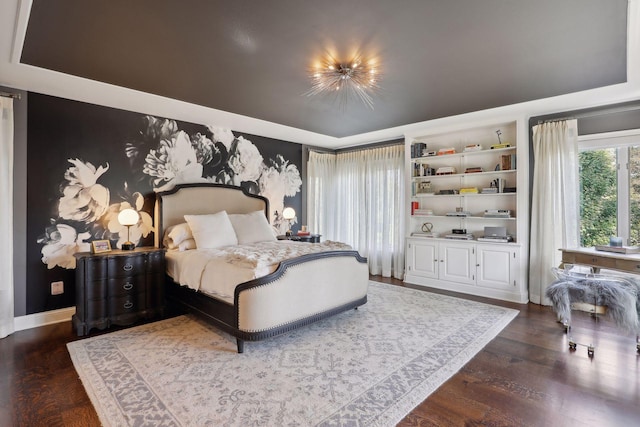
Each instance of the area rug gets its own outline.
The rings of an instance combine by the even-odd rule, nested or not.
[[[370,282],[368,303],[361,307],[265,341],[246,343],[244,354],[237,354],[235,339],[195,317],[181,316],[69,343],[68,348],[75,367],[103,425],[110,426],[393,426],[461,368],[519,313],[514,310],[451,297],[374,282]]]

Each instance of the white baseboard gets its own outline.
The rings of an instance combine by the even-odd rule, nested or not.
[[[16,317],[14,319],[14,329],[17,331],[63,322],[70,321],[76,311],[75,307],[70,307],[66,308],[60,309]]]

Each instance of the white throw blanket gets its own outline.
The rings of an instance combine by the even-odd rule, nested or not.
[[[244,282],[265,276],[275,271],[282,261],[308,254],[330,251],[343,250],[352,250],[350,246],[343,243],[328,241],[316,244],[287,241],[270,241],[247,245],[228,246],[215,249],[200,249],[181,252],[177,251],[167,251],[167,272],[175,281],[192,289],[204,292],[233,304],[234,289],[237,285]]]

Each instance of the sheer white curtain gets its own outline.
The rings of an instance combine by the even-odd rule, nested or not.
[[[403,219],[404,195],[404,146],[400,145],[382,147],[334,154],[310,152],[308,171],[308,221],[311,229],[323,235],[323,239],[342,241],[351,245],[368,259],[370,273],[391,277],[402,278],[404,271],[404,223]]]
[[[13,261],[13,134],[13,99],[0,96],[0,237],[0,285],[0,339],[14,332]]]
[[[554,279],[550,268],[560,265],[562,255],[558,249],[566,247],[578,247],[578,227],[579,221],[577,120],[567,120],[540,124],[533,127],[534,168],[531,229],[529,293],[530,302],[549,305],[549,301],[544,296],[545,290]]]

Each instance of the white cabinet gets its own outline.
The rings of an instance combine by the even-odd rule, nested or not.
[[[414,239],[409,241],[408,240],[406,254],[408,270],[411,275],[428,278],[438,278],[439,259],[438,256],[438,246],[437,242],[422,239],[418,240]]]
[[[526,303],[528,299],[525,276],[525,272],[520,263],[520,248],[515,244],[483,244],[475,242],[453,242],[448,239],[411,237],[407,239],[407,260],[405,282],[425,286],[522,303]]]
[[[506,245],[498,245],[478,244],[476,247],[476,266],[477,282],[478,286],[494,289],[510,291],[515,290],[517,286],[518,248]]]
[[[439,250],[440,259],[439,278],[446,281],[450,281],[460,283],[471,284],[475,284],[475,261],[474,246],[467,243],[441,242]]]

